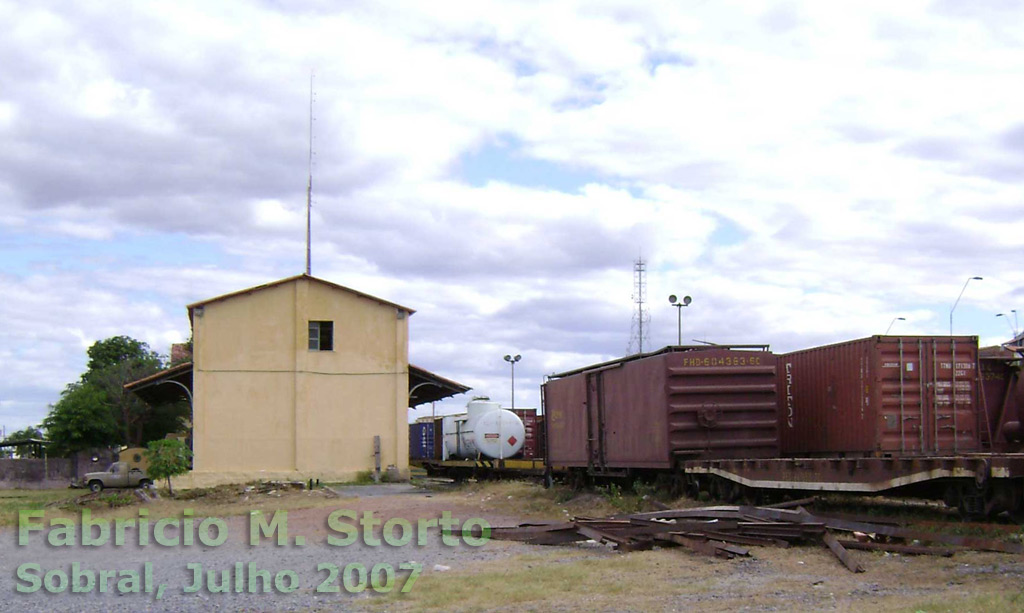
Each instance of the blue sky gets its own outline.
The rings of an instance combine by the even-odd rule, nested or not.
[[[537,405],[543,375],[617,357],[630,343],[632,263],[641,252],[649,265],[650,347],[674,343],[677,317],[666,296],[691,294],[694,303],[683,312],[684,339],[768,344],[780,352],[883,333],[895,317],[894,334],[948,334],[950,308],[968,278],[974,276],[955,311],[955,333],[979,336],[983,345],[1005,341],[1013,330],[997,313],[1024,308],[1024,275],[1017,263],[1024,246],[1024,143],[1018,102],[1024,98],[1024,10],[1010,4],[751,2],[605,4],[480,2],[467,5],[346,3],[341,9],[303,2],[277,6],[254,2],[74,5],[0,1],[0,19],[8,26],[0,54],[0,274],[5,290],[0,306],[0,424],[13,429],[39,422],[65,386],[83,371],[88,344],[119,333],[141,338],[161,353],[188,336],[186,303],[303,272],[310,70],[315,72],[314,274],[418,309],[411,322],[411,361],[508,403],[508,353],[518,353],[516,404]],[[452,412],[467,400],[459,397],[440,408]]]

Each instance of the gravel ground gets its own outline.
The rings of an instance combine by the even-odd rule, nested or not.
[[[451,505],[442,506],[421,491],[391,487],[344,489],[343,494],[364,494],[358,498],[339,498],[336,505],[327,508],[292,511],[288,513],[289,545],[277,546],[271,538],[254,547],[249,545],[250,517],[224,517],[229,538],[222,544],[214,547],[201,545],[165,547],[153,542],[139,547],[135,531],[127,529],[128,543],[122,546],[50,546],[46,541],[46,531],[31,533],[28,544],[19,547],[17,529],[5,529],[0,535],[0,575],[6,585],[0,589],[0,611],[295,611],[344,609],[372,596],[371,588],[353,595],[341,587],[337,593],[317,593],[317,587],[328,578],[328,570],[317,570],[319,563],[333,564],[340,568],[357,562],[369,570],[376,564],[387,564],[396,571],[395,589],[401,589],[410,571],[399,570],[402,564],[419,563],[423,573],[445,572],[445,566],[456,571],[479,562],[496,559],[526,551],[527,545],[491,541],[479,547],[443,545],[439,529],[430,527],[426,545],[418,546],[414,537],[409,545],[371,547],[361,542],[346,546],[330,546],[326,541],[327,535],[343,536],[327,528],[327,516],[332,510],[347,509],[359,513],[370,512],[383,521],[395,517],[407,518],[414,527],[419,519],[439,519],[442,508],[459,518],[482,517],[494,525],[515,523],[515,519]],[[134,570],[142,577],[145,562],[152,565],[152,593],[119,593],[117,580],[109,580],[108,593],[100,593],[98,581],[88,593],[73,593],[71,583],[59,593],[50,593],[45,586],[32,593],[18,593],[16,588],[30,583],[17,577],[18,567],[31,562],[41,567],[38,577],[57,568],[70,577],[73,562],[88,570]],[[269,571],[271,577],[281,571],[293,571],[299,585],[293,592],[248,593],[247,574],[241,576],[242,593],[234,593],[234,582],[229,593],[214,593],[208,585],[193,593],[185,593],[185,588],[192,585],[194,573],[187,565],[200,563],[204,571],[227,571],[234,573],[236,563]],[[60,588],[57,573],[50,577],[52,588]],[[294,544],[296,535],[305,539],[306,545]],[[160,585],[167,586],[158,600],[156,593]],[[337,579],[327,585],[341,586],[341,580]],[[176,531],[168,528],[167,535],[173,537]],[[379,526],[374,533],[380,539]]]

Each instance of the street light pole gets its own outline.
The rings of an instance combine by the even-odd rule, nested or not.
[[[681,303],[678,301],[676,295],[669,295],[669,303],[677,308],[677,346],[681,346],[681,309],[687,306],[691,303],[692,299],[690,296],[684,296]]]
[[[966,289],[967,286],[971,280],[983,280],[983,278],[979,276],[975,276],[967,279],[956,301],[953,305],[950,311],[949,318],[949,326],[950,334],[952,337],[953,331],[953,313]]]
[[[889,332],[896,321],[905,321],[905,317],[895,317],[891,322],[885,333],[888,336]]]
[[[515,407],[514,400],[514,392],[515,388],[514,379],[514,375],[515,363],[521,360],[521,355],[518,354],[514,356],[508,355],[504,355],[504,360],[510,363],[511,369],[511,408],[514,412]]]

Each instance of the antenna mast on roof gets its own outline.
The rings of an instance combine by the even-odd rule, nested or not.
[[[309,116],[309,140],[308,167],[307,200],[306,257],[306,274],[311,276],[311,208],[312,186],[313,133],[313,73],[311,70],[310,77]]]

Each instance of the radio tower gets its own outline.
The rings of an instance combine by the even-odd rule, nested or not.
[[[314,99],[313,84],[313,75],[312,70],[310,74],[309,119],[309,143],[308,166],[307,201],[306,248],[306,275],[311,275],[311,216],[312,184],[313,142],[313,103]]]
[[[632,319],[631,334],[627,354],[643,353],[645,344],[649,339],[650,315],[646,307],[646,262],[640,257],[634,263],[634,276],[632,300],[636,306]]]

